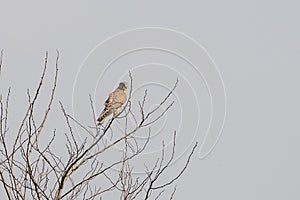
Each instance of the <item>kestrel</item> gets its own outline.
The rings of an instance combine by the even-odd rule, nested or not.
[[[108,99],[105,101],[104,105],[105,107],[97,120],[99,124],[102,124],[104,120],[112,114],[113,114],[114,117],[118,116],[122,108],[122,106],[126,101],[127,99],[126,94],[126,90],[128,87],[128,83],[126,82],[120,82],[118,88],[116,88],[111,94],[110,92]]]

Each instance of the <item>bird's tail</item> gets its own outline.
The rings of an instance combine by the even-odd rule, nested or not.
[[[97,120],[99,125],[102,124],[105,119],[112,113],[111,110],[111,109],[106,110],[104,109],[101,113],[98,119]]]

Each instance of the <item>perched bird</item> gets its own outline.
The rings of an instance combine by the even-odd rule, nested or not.
[[[97,120],[99,125],[103,123],[104,120],[112,114],[113,114],[114,117],[118,116],[118,115],[122,109],[122,105],[126,102],[127,98],[126,97],[126,90],[128,87],[128,83],[126,82],[120,82],[118,88],[117,88],[111,93],[110,93],[108,98],[105,102],[104,105],[105,107]]]

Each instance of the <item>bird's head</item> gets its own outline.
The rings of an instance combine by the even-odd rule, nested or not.
[[[128,87],[128,83],[126,82],[121,82],[120,81],[119,86],[118,88],[122,90],[126,90]]]

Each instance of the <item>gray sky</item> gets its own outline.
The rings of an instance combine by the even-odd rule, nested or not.
[[[299,2],[290,0],[286,1],[239,1],[235,0],[223,1],[143,1],[117,1],[53,1],[49,2],[35,1],[18,2],[8,1],[1,1],[0,14],[0,49],[5,49],[3,79],[0,86],[2,92],[9,86],[13,86],[12,102],[15,106],[12,111],[18,121],[22,116],[20,99],[26,98],[26,88],[34,89],[42,69],[45,51],[50,50],[50,65],[54,63],[56,49],[60,50],[60,75],[57,99],[62,100],[68,109],[72,110],[72,97],[73,85],[80,66],[94,47],[109,37],[122,31],[142,27],[163,27],[173,29],[189,35],[203,45],[217,65],[224,81],[227,97],[227,118],[221,138],[213,152],[205,160],[194,159],[184,176],[178,181],[178,189],[175,200],[185,198],[214,200],[223,199],[299,199],[300,162],[299,127],[300,95],[298,91],[300,82],[299,75],[300,29],[299,25],[300,6]],[[199,104],[205,114],[207,101],[205,96]],[[146,63],[147,56],[137,55],[141,61],[136,64]],[[111,82],[106,93],[116,86]],[[134,58],[123,61],[130,64]],[[200,90],[203,86],[203,82],[199,84]],[[204,122],[209,122],[204,118]]]

